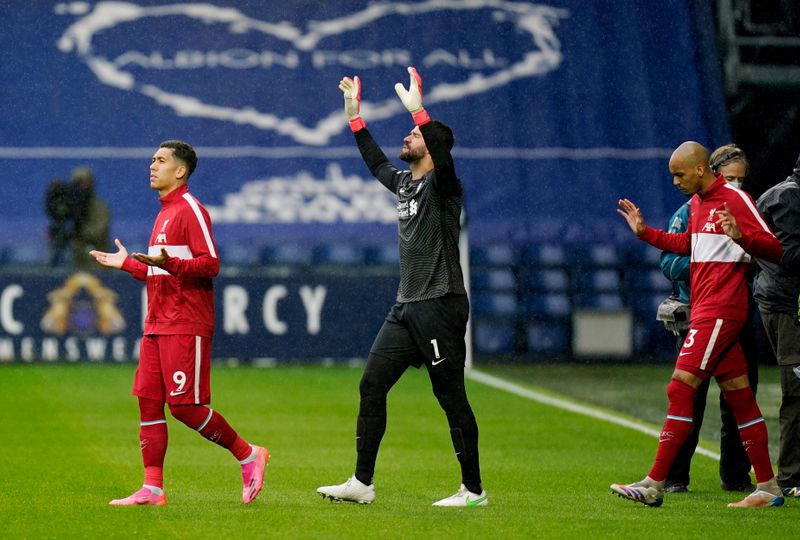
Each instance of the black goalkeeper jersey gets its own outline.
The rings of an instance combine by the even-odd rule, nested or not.
[[[425,123],[420,129],[434,164],[434,170],[428,172],[419,180],[413,181],[411,172],[394,167],[366,129],[362,129],[354,133],[361,154],[372,175],[397,196],[400,265],[400,282],[397,295],[397,302],[411,302],[440,297],[449,294],[466,295],[460,263],[458,244],[460,228],[463,186],[455,171],[450,153],[437,137],[434,126]]]

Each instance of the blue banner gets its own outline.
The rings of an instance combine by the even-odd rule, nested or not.
[[[113,212],[113,234],[134,248],[144,245],[159,205],[148,186],[148,162],[160,140],[184,138],[198,149],[200,162],[190,188],[211,211],[223,255],[227,246],[327,241],[394,242],[396,213],[392,196],[370,177],[356,150],[343,113],[338,81],[344,74],[362,79],[362,113],[370,130],[395,162],[402,138],[413,125],[392,88],[396,82],[408,83],[406,66],[415,65],[423,77],[426,108],[454,129],[456,167],[466,186],[466,204],[472,241],[588,240],[628,234],[614,212],[618,197],[637,200],[651,223],[662,225],[683,199],[672,187],[666,164],[673,147],[690,138],[712,147],[729,141],[708,14],[692,0],[583,1],[430,0],[399,2],[264,2],[242,1],[170,2],[138,1],[2,2],[0,96],[5,107],[0,130],[2,181],[0,244],[45,244],[44,190],[53,177],[65,177],[79,164],[93,168],[99,193]]]

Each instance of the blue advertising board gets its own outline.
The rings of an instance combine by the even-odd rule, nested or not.
[[[397,273],[383,270],[362,270],[357,274],[292,270],[284,268],[266,272],[239,272],[215,278],[216,327],[212,347],[212,359],[303,361],[329,359],[342,360],[366,357],[373,339],[391,305],[397,286]],[[103,363],[136,361],[147,301],[144,285],[123,272],[107,271],[97,273],[52,271],[28,272],[0,272],[0,363],[18,361],[86,361]]]

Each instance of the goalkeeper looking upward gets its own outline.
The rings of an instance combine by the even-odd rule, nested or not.
[[[482,506],[489,503],[481,484],[478,450],[478,427],[465,392],[464,373],[466,349],[465,336],[469,306],[460,266],[458,245],[463,186],[456,174],[450,152],[454,141],[451,128],[431,118],[423,107],[421,78],[413,67],[409,67],[410,82],[408,90],[399,83],[394,88],[416,125],[404,139],[399,158],[407,163],[410,170],[397,170],[373,139],[360,115],[360,79],[342,78],[339,87],[344,95],[345,111],[362,157],[374,177],[397,196],[400,261],[400,283],[396,299],[373,343],[360,384],[360,406],[357,421],[357,458],[355,474],[343,484],[318,488],[317,492],[326,498],[367,504],[374,500],[373,474],[379,446],[386,427],[386,399],[389,391],[409,366],[427,368],[434,394],[446,415],[455,452],[461,468],[462,483],[455,495],[435,502],[434,506]]]

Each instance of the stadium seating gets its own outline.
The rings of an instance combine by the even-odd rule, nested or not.
[[[388,265],[397,266],[399,263],[399,248],[395,243],[387,244],[368,246],[364,248],[364,259],[366,264],[371,265]]]
[[[473,328],[473,339],[476,352],[483,354],[509,354],[515,352],[516,348],[516,325],[512,322],[507,322],[482,320],[474,323]]]
[[[554,354],[559,355],[565,355],[569,354],[570,344],[570,325],[568,320],[560,321],[536,321],[528,323],[525,328],[527,352],[535,354],[550,355]]]
[[[264,247],[261,252],[261,264],[311,264],[313,256],[311,247],[290,243],[286,243],[273,246]]]
[[[357,265],[365,263],[364,251],[362,247],[356,244],[350,243],[332,243],[328,244],[322,244],[314,247],[312,251],[312,263],[317,264]]]

